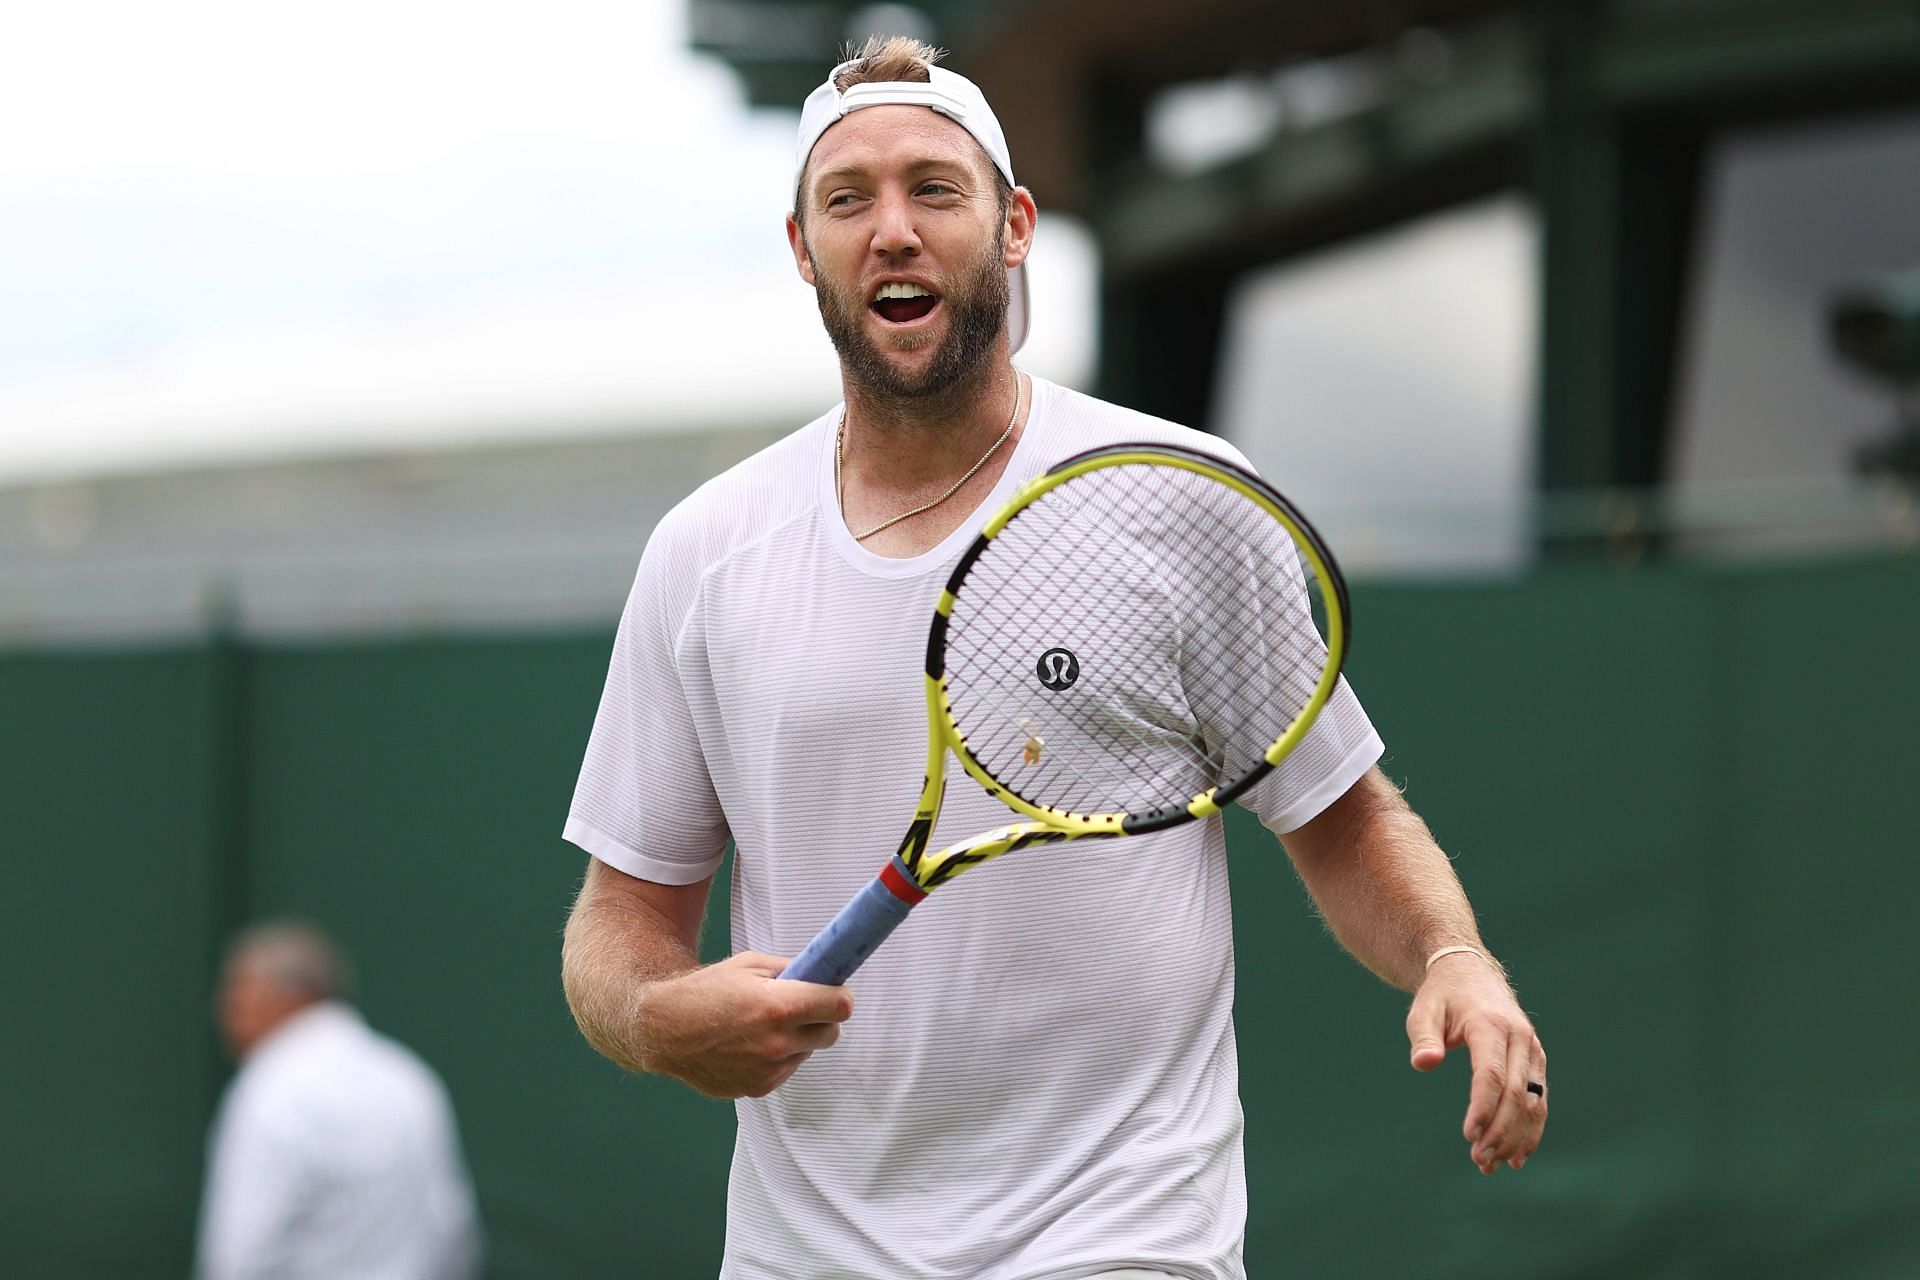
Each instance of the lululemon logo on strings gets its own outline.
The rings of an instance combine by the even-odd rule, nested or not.
[[[1077,680],[1080,669],[1078,658],[1069,650],[1059,646],[1046,651],[1040,656],[1036,665],[1036,672],[1040,683],[1048,690],[1058,692],[1070,688]]]

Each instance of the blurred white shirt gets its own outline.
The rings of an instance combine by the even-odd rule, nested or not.
[[[477,1214],[449,1099],[436,1073],[408,1049],[368,1028],[356,1011],[340,1003],[320,1003],[291,1017],[255,1047],[230,1085],[212,1128],[207,1186],[202,1209],[196,1274],[203,1280],[319,1280],[464,1280],[475,1273],[480,1250]]]

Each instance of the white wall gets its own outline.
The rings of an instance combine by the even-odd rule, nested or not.
[[[1417,572],[1503,568],[1528,555],[1525,505],[1532,469],[1531,403],[1536,341],[1536,231],[1531,208],[1519,198],[1504,198],[1457,209],[1305,260],[1257,273],[1241,287],[1231,306],[1213,429],[1229,438],[1321,527],[1350,571]]]
[[[1676,482],[1684,488],[1759,482],[1839,480],[1851,475],[1853,454],[1861,444],[1887,436],[1894,416],[1891,397],[1843,366],[1830,352],[1825,308],[1834,291],[1884,272],[1920,267],[1920,111],[1751,132],[1720,144],[1708,164],[1698,246],[1700,255],[1687,332],[1673,465]]]

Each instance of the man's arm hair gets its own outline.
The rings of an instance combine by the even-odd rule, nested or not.
[[[1444,946],[1471,946],[1486,955],[1468,899],[1452,866],[1422,819],[1410,808],[1396,787],[1375,767],[1315,819],[1281,838],[1305,885],[1335,937],[1359,961],[1387,983],[1411,993],[1422,984],[1425,958]]]
[[[648,1070],[641,1005],[648,983],[697,969],[699,935],[713,878],[687,885],[665,885],[629,876],[592,857],[565,929],[562,959],[562,979],[568,1003],[581,1033],[597,1051],[630,1071]]]
[[[675,886],[643,882],[597,862],[591,866],[567,927],[563,948],[563,981],[576,1022],[591,1045],[624,1068],[670,1076],[713,1098],[764,1097],[790,1077],[813,1052],[833,1045],[854,1004],[846,988],[777,980],[788,960],[748,950],[702,967],[696,946],[712,877],[695,885]]]
[[[1282,840],[1335,937],[1360,961],[1388,983],[1415,994],[1405,1022],[1414,1070],[1435,1070],[1452,1049],[1464,1046],[1471,1055],[1472,1077],[1462,1133],[1481,1172],[1490,1175],[1502,1162],[1519,1169],[1537,1149],[1547,1116],[1546,1052],[1501,969],[1481,943],[1471,908],[1451,864],[1424,823],[1383,775],[1374,768],[1322,814]],[[1446,947],[1471,948],[1488,962],[1462,955],[1441,962],[1429,976],[1426,959]]]

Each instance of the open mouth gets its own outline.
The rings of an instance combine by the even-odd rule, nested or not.
[[[921,285],[903,282],[890,282],[881,286],[870,306],[883,319],[891,323],[901,324],[919,320],[930,314],[939,303],[939,297]]]

